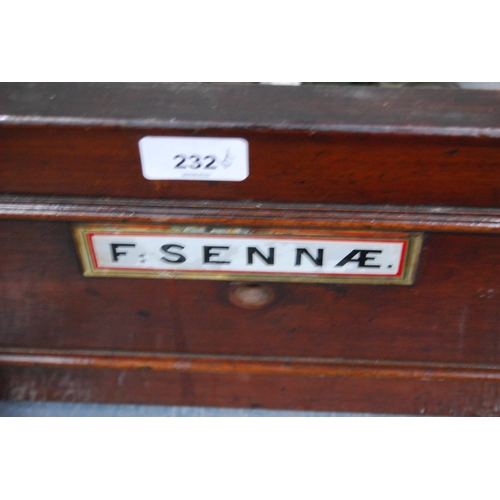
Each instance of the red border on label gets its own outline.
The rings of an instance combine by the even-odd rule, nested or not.
[[[195,269],[187,270],[178,270],[131,268],[113,267],[99,267],[93,245],[92,237],[96,235],[103,236],[125,235],[129,236],[144,237],[152,236],[150,233],[142,232],[129,232],[111,231],[109,232],[98,232],[86,233],[87,242],[94,270],[115,271],[131,271],[143,273],[171,272],[178,273],[205,273],[209,274],[218,273],[222,273],[240,275],[285,275],[289,274],[295,276],[311,276],[316,277],[329,276],[361,277],[398,278],[402,276],[403,269],[407,255],[408,241],[405,239],[381,240],[370,238],[370,241],[377,243],[401,243],[403,244],[401,257],[397,274],[369,274],[365,273],[361,274],[333,273],[295,273],[291,271],[286,272],[268,271],[236,271],[221,269],[216,271]],[[208,234],[202,233],[196,234],[174,233],[163,233],[172,236],[178,236],[196,238],[202,237],[225,238],[223,237],[236,238],[252,238],[292,240],[312,240],[315,238],[309,237],[279,236],[269,235],[256,235]],[[338,241],[345,241],[358,240],[354,237],[352,238],[332,238]],[[371,233],[355,233],[360,235],[364,234],[369,235]],[[161,236],[161,231],[153,236]],[[315,241],[328,238],[316,238]]]

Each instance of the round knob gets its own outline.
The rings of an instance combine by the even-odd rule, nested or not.
[[[260,309],[271,303],[274,299],[274,293],[271,287],[262,284],[246,283],[234,283],[230,285],[229,296],[229,300],[235,305],[247,309]]]

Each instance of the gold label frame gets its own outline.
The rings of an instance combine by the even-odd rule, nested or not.
[[[73,234],[83,270],[83,275],[87,277],[226,280],[233,281],[267,281],[282,282],[376,284],[410,285],[414,283],[423,237],[422,233],[365,231],[308,230],[296,229],[208,227],[209,226],[86,224],[75,224],[73,228]],[[301,241],[303,246],[310,244],[343,245],[347,248],[346,243],[351,243],[356,247],[371,245],[379,248],[401,246],[400,258],[398,272],[390,275],[380,274],[372,274],[372,269],[355,274],[327,274],[308,270],[283,272],[258,269],[243,271],[239,270],[215,269],[213,264],[231,264],[227,261],[215,261],[221,254],[219,248],[229,248],[229,246],[210,246],[208,269],[190,269],[186,270],[151,268],[138,260],[131,268],[117,267],[115,262],[104,266],[102,260],[110,259],[110,255],[118,260],[128,258],[127,247],[137,246],[131,243],[113,243],[114,255],[106,251],[109,256],[99,257],[99,245],[104,245],[103,241],[113,238],[123,242],[123,237],[132,238],[136,242],[143,242],[161,237],[170,242],[175,238],[185,241],[225,241],[258,241],[275,242],[279,244]],[[364,252],[364,267],[371,268],[382,267],[374,265],[376,253],[381,254],[382,250],[357,250],[358,254],[354,254],[351,260],[360,267],[362,261],[360,252]],[[270,256],[265,254],[256,247],[246,247],[249,255],[252,248],[252,264],[269,263]],[[300,249],[301,264],[317,263],[319,250],[315,254],[304,249]],[[180,259],[182,255],[171,250],[166,255]],[[162,247],[182,247],[174,244]]]

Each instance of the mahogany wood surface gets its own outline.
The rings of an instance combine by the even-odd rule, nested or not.
[[[6,85],[0,89],[0,184],[2,193],[74,196],[102,196],[156,199],[257,201],[301,203],[429,205],[475,207],[497,207],[499,203],[500,92],[439,89],[371,89],[328,87],[281,88],[257,86],[175,84],[123,86],[101,84],[87,85]],[[138,141],[147,135],[174,135],[204,137],[241,137],[249,140],[251,175],[243,182],[150,181],[142,177]]]
[[[301,358],[258,357],[166,354],[127,352],[71,350],[56,350],[3,348],[0,353],[0,362],[18,366],[35,366],[55,368],[90,368],[128,370],[144,370],[204,373],[276,375],[299,376],[339,377],[441,381],[500,381],[500,373],[495,365],[478,365],[430,363],[390,362],[359,360],[341,360]]]
[[[82,276],[68,222],[0,221],[1,345],[5,347],[91,349],[224,355],[277,356],[431,362],[500,364],[498,329],[500,318],[500,241],[497,236],[480,234],[427,234],[415,283],[413,286],[270,283],[276,299],[268,306],[257,311],[238,308],[229,300],[230,282],[112,278],[86,278]]]
[[[500,208],[480,208],[389,206],[298,204],[281,204],[238,202],[151,200],[95,198],[85,198],[42,196],[0,195],[0,219],[64,220],[77,222],[154,223],[194,225],[217,225],[258,226],[266,224],[281,228],[286,227],[329,229],[364,229],[422,231],[499,233],[500,229]]]
[[[0,399],[170,404],[445,415],[500,415],[500,126],[500,93],[457,90],[314,87],[284,88],[244,85],[116,84],[0,84]],[[268,283],[274,299],[261,309],[242,309],[229,300],[231,282],[83,277],[71,232],[71,222],[198,225],[240,227],[424,231],[424,243],[415,282],[412,286],[341,284]],[[204,182],[148,181],[142,177],[137,142],[144,135],[175,135],[245,137],[250,143],[250,177],[242,182]]]
[[[226,373],[195,373],[179,371],[157,371],[145,369],[129,370],[82,368],[59,368],[43,366],[18,366],[9,363],[0,369],[0,398],[12,400],[155,404],[241,408],[274,408],[322,411],[369,412],[400,414],[464,416],[499,416],[500,384],[496,381],[433,380],[381,379],[374,377],[330,377],[303,375],[293,376],[270,374]]]

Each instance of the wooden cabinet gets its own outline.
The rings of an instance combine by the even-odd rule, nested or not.
[[[246,85],[147,84],[3,84],[0,88],[0,393],[4,399],[115,402],[452,415],[498,415],[500,406],[500,213],[497,198],[500,188],[500,93],[487,91],[313,87],[284,88]],[[423,235],[412,285],[341,282],[254,281],[255,293],[264,292],[262,304],[249,308],[234,298],[242,284],[235,280],[105,277],[84,277],[72,232],[74,224],[99,224],[112,228],[132,226],[303,231]],[[138,143],[145,136],[243,138],[249,144],[249,177],[241,182],[148,180],[142,174]]]

